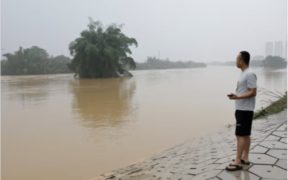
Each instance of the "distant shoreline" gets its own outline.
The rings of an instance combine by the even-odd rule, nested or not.
[[[213,67],[234,67],[231,65],[223,64],[219,64],[207,63],[206,66],[199,67],[201,66],[195,67],[180,67],[162,68],[156,68],[138,69],[134,69],[128,70],[133,72],[134,71],[157,70],[165,70],[188,69],[194,69],[207,68],[208,66]],[[61,73],[57,73],[35,74],[5,74],[1,74],[2,77],[11,76],[34,76],[38,75],[42,76],[49,75],[58,75],[71,74],[73,77],[74,73],[72,72],[65,72]],[[287,68],[286,67],[273,69],[274,68],[270,69],[259,66],[253,67],[252,65],[252,68],[260,68],[268,70],[287,70]]]

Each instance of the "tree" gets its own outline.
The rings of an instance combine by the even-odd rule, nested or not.
[[[71,63],[71,59],[70,58],[63,55],[61,55],[54,57],[50,57],[48,62],[47,63],[46,68],[46,72],[49,73],[71,73],[71,71],[68,67],[69,63]]]
[[[121,32],[121,25],[119,26],[114,24],[110,25],[106,28],[98,21],[93,21],[90,17],[90,22],[88,25],[88,29],[81,32],[80,37],[71,42],[69,47],[71,55],[73,56],[72,62],[68,67],[77,74],[81,78],[95,78],[114,77],[118,77],[128,73],[127,66],[131,68],[135,68],[136,64],[133,58],[128,55],[132,54],[130,47],[132,45],[138,46],[136,39],[128,37]]]
[[[47,61],[49,57],[48,53],[43,49],[36,46],[32,46],[31,48],[25,49],[24,50],[24,55],[23,59],[25,62],[25,66],[23,70],[25,74],[41,74],[45,73],[45,61]]]
[[[20,46],[19,50],[12,54],[13,53],[9,53],[2,55],[7,58],[6,59],[1,61],[1,74],[4,75],[26,75],[31,74],[29,75],[42,74],[63,73],[67,73],[71,72],[69,68],[68,69],[68,64],[71,63],[71,59],[62,55],[54,57],[49,57],[48,53],[43,49],[39,47],[35,46],[31,46],[33,47],[25,49],[21,47]]]
[[[21,46],[18,51],[17,51],[13,54],[9,53],[2,55],[8,59],[2,62],[1,63],[1,70],[2,74],[14,75],[31,74],[40,74],[44,72],[45,67],[43,63],[48,58],[48,54],[45,50],[35,46],[32,47],[27,49],[23,49]]]

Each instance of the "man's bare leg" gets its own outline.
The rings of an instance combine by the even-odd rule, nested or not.
[[[240,136],[236,136],[237,140],[237,151],[236,158],[234,162],[235,163],[229,164],[226,168],[226,170],[232,171],[236,170],[240,170],[242,169],[241,162],[241,156],[242,156],[245,144],[245,138],[244,138]]]
[[[250,148],[251,140],[250,136],[244,136],[243,138],[245,139],[245,143],[243,153],[242,151],[242,156],[241,156],[243,160],[248,161],[249,159],[249,152]]]
[[[239,164],[241,163],[241,159],[245,146],[245,138],[242,136],[237,136],[237,153],[235,161],[235,164]]]
[[[237,149],[236,158],[233,164],[241,164],[241,160],[242,156],[245,146],[245,138],[242,136],[236,136],[237,140]]]

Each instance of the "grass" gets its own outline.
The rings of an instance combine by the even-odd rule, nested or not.
[[[257,119],[268,116],[274,114],[275,114],[284,110],[285,109],[287,109],[287,90],[284,95],[283,95],[277,100],[273,102],[268,106],[266,108],[262,108],[262,109],[254,113],[254,120]]]

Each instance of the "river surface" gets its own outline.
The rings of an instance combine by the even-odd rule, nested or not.
[[[234,102],[228,99],[225,95],[235,90],[240,70],[234,67],[208,66],[207,68],[187,69],[154,70],[132,71],[134,78],[81,80],[73,78],[73,74],[28,76],[3,76],[1,80],[1,97],[2,121],[1,125],[2,143],[2,178],[8,180],[87,180],[100,174],[135,162],[146,158],[160,151],[181,143],[187,139],[215,132],[234,122]],[[267,71],[260,68],[254,70],[258,77],[258,84],[257,109],[268,103],[275,95],[286,91],[286,70]]]

